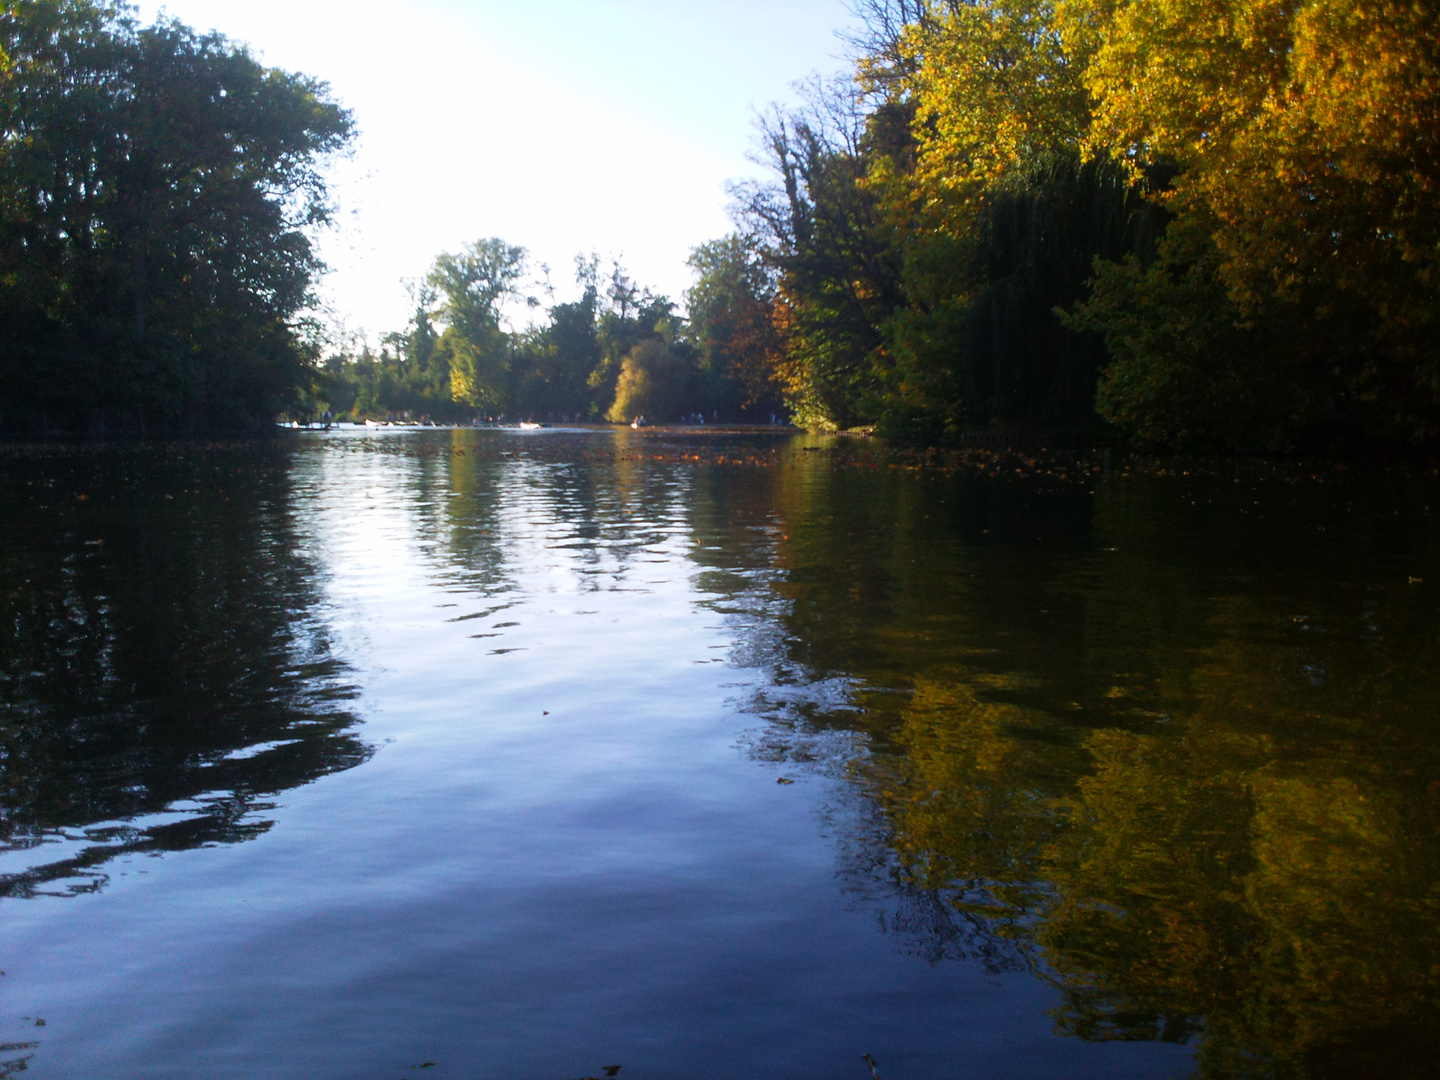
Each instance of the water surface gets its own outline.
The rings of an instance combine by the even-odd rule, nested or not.
[[[1040,469],[908,468],[859,446],[820,439],[548,430],[330,432],[263,446],[10,447],[0,459],[0,1041],[6,1070],[42,1077],[584,1077],[619,1063],[624,1077],[868,1077],[867,1052],[885,1079],[1425,1076],[1440,1055],[1440,681],[1436,482],[1410,473],[1355,481],[1342,472]]]

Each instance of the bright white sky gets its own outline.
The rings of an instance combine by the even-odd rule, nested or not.
[[[745,158],[752,145],[754,108],[793,99],[791,84],[814,72],[831,73],[846,67],[836,31],[854,21],[842,0],[198,0],[140,4],[146,22],[162,8],[198,30],[215,29],[252,47],[264,63],[324,78],[357,119],[360,135],[356,156],[336,169],[334,190],[342,209],[340,227],[323,239],[323,254],[333,269],[324,290],[349,329],[376,334],[402,326],[408,314],[401,278],[421,276],[437,253],[495,235],[528,248],[535,263],[548,262],[559,298],[573,295],[573,256],[580,251],[619,255],[637,282],[678,299],[691,280],[685,261],[691,246],[729,232],[724,182],[760,171]]]

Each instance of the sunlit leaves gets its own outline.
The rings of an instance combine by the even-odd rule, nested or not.
[[[444,253],[437,258],[426,281],[442,299],[441,311],[446,327],[440,343],[449,353],[452,398],[474,407],[500,407],[506,403],[511,340],[501,326],[503,303],[515,295],[516,286],[525,273],[525,250],[494,237],[465,245],[460,253]]]
[[[773,237],[785,377],[800,418],[819,427],[876,418],[889,433],[941,439],[967,424],[1074,418],[1073,387],[1096,384],[1086,331],[1104,337],[1112,361],[1100,381],[1099,412],[1127,432],[1148,439],[1266,450],[1440,438],[1440,41],[1435,0],[979,0],[866,3],[856,73],[865,115],[837,127],[829,100],[765,132],[781,183],[745,204],[752,232]],[[1068,358],[1052,372],[1044,357]]]
[[[1171,273],[1189,273],[1206,262],[1225,295],[1213,313],[1251,339],[1247,349],[1289,368],[1287,397],[1310,403],[1298,413],[1277,399],[1265,426],[1269,442],[1283,446],[1327,426],[1360,436],[1422,440],[1440,433],[1440,343],[1435,285],[1440,282],[1440,156],[1433,133],[1440,129],[1440,48],[1433,28],[1440,11],[1431,3],[1398,4],[1382,0],[1229,0],[1219,3],[1137,0],[1117,4],[1070,0],[1064,15],[1095,47],[1084,81],[1097,101],[1091,148],[1110,148],[1135,169],[1169,159],[1181,168],[1167,202],[1214,251],[1194,261],[1172,245],[1166,260]],[[1196,342],[1211,361],[1189,369],[1201,377],[1225,362],[1219,338]],[[1161,349],[1143,362],[1183,370],[1190,362]],[[1152,415],[1172,428],[1187,424],[1182,409]],[[1125,339],[1112,327],[1120,369],[1127,370]],[[1195,423],[1213,438],[1231,441],[1215,427]],[[1132,292],[1131,313],[1150,302]],[[1113,312],[1114,290],[1100,306]]]
[[[1040,0],[994,0],[981,4],[936,5],[931,19],[908,30],[903,46],[915,72],[905,80],[905,91],[914,104],[917,141],[915,178],[931,198],[979,196],[981,190],[1029,163],[1073,151],[1085,135],[1089,117],[1078,65],[1069,53],[1057,26],[1054,4]]]

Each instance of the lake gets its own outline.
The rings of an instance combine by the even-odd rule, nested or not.
[[[287,435],[266,444],[15,446],[0,449],[0,1076],[155,1078],[579,1078],[806,1078],[879,1078],[1429,1077],[1440,1054],[1440,553],[1440,479],[1418,471],[1174,465],[1047,455],[889,456],[869,442],[793,434],[389,429]]]

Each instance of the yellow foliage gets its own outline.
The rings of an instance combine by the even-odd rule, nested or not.
[[[673,420],[686,410],[688,402],[693,400],[693,370],[681,355],[657,338],[650,338],[633,347],[624,357],[616,386],[615,399],[605,415],[611,422],[626,423],[641,415],[652,420]]]
[[[1061,9],[1069,40],[1086,40],[1094,50],[1083,80],[1097,104],[1088,143],[1092,151],[1108,148],[1133,167],[1171,158],[1184,169],[1171,197],[1181,213],[1204,211],[1214,217],[1213,238],[1222,253],[1221,273],[1242,311],[1254,310],[1271,298],[1292,301],[1317,284],[1362,297],[1394,330],[1411,320],[1428,321],[1440,258],[1440,210],[1435,201],[1440,162],[1434,138],[1440,97],[1440,49],[1434,29],[1440,10],[1434,2],[1398,3],[1387,0],[1071,0]],[[1402,280],[1413,288],[1395,292]]]
[[[908,69],[902,92],[914,106],[913,133],[915,140],[913,170],[903,177],[896,173],[897,162],[882,156],[871,166],[870,183],[886,190],[895,208],[907,203],[922,219],[921,227],[962,227],[991,187],[1010,178],[1017,168],[1077,149],[1087,132],[1089,113],[1080,69],[1059,32],[1054,4],[1043,0],[990,0],[984,3],[957,5],[931,3],[928,18],[908,28],[901,47]]]
[[[653,379],[647,367],[637,362],[633,357],[627,356],[623,361],[617,384],[615,399],[605,415],[606,419],[613,423],[625,423],[644,415],[646,404],[653,395]]]
[[[476,404],[476,390],[472,373],[462,366],[456,363],[451,370],[450,376],[452,397],[455,401],[470,404]]]

